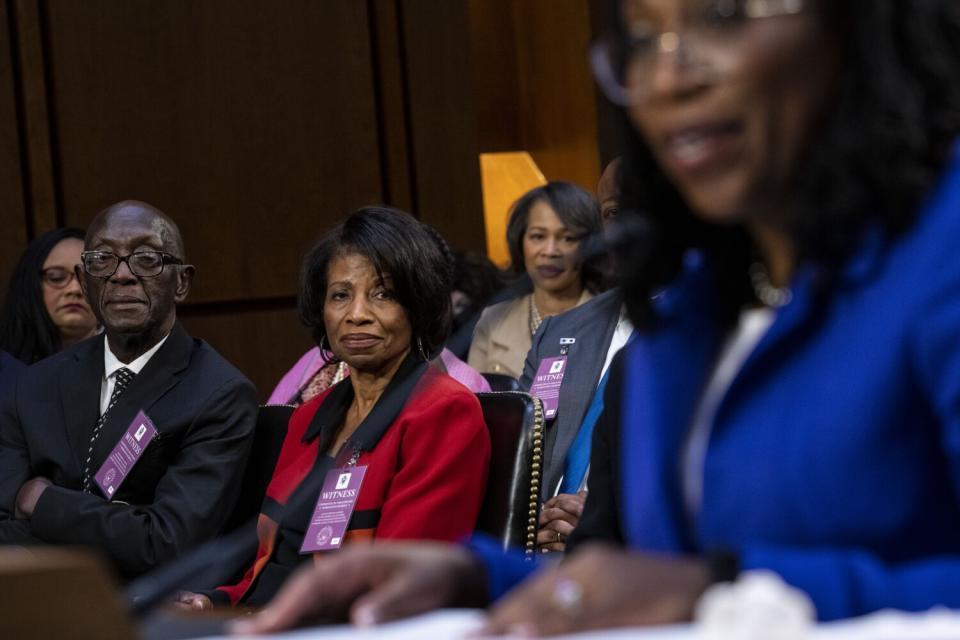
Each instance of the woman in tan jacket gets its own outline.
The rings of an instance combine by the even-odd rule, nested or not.
[[[494,305],[484,310],[476,327],[468,358],[469,364],[480,372],[499,373],[519,378],[532,338],[543,318],[560,314],[585,302],[602,289],[603,272],[596,260],[581,259],[581,245],[590,236],[601,233],[601,220],[598,203],[590,193],[569,182],[550,182],[528,192],[513,205],[507,231],[512,270],[518,274],[527,273],[533,284],[533,293]]]

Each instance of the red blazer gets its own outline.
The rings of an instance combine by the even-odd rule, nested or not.
[[[361,452],[357,466],[367,465],[367,470],[344,543],[375,539],[425,539],[451,541],[462,539],[473,531],[484,495],[490,454],[489,436],[478,400],[468,389],[432,366],[428,366],[393,421],[372,448]],[[236,605],[270,559],[274,549],[279,513],[292,493],[313,468],[325,438],[315,436],[324,415],[316,416],[331,394],[351,381],[345,380],[298,408],[292,416],[257,526],[259,545],[255,561],[239,584],[218,588]],[[389,388],[357,432],[361,431],[390,392]],[[314,561],[321,561],[326,552],[314,553]]]

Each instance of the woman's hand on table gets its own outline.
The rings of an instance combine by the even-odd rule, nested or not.
[[[554,569],[542,572],[505,596],[492,608],[487,625],[478,635],[501,635],[538,636],[577,632],[589,629],[678,623],[691,620],[697,600],[710,584],[709,570],[705,562],[687,557],[653,555],[628,552],[611,546],[594,544],[582,548]]]

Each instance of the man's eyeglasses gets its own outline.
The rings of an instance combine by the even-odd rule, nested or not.
[[[656,65],[661,55],[673,55],[677,64],[691,71],[697,71],[712,79],[728,74],[737,62],[739,48],[743,46],[745,27],[759,19],[800,14],[807,8],[805,0],[688,0],[684,2],[685,25],[681,31],[660,32],[650,21],[629,16],[630,2],[626,0],[624,11],[624,33],[600,39],[591,45],[590,54],[591,65],[599,86],[611,102],[623,106],[642,103],[649,98]]]
[[[74,272],[60,267],[50,267],[41,271],[40,276],[43,283],[57,289],[61,289],[67,287],[76,276]]]
[[[132,274],[138,277],[154,277],[161,274],[165,264],[183,265],[182,260],[170,254],[156,251],[140,251],[124,256],[119,256],[111,252],[97,251],[85,251],[80,255],[84,271],[91,276],[101,278],[109,278],[115,274],[121,262],[125,262]]]

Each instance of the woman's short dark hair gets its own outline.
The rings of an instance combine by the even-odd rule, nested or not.
[[[326,296],[328,269],[332,260],[341,255],[359,254],[371,260],[380,278],[389,276],[397,300],[406,311],[412,330],[413,350],[418,338],[429,358],[435,357],[443,347],[451,328],[451,259],[448,248],[446,254],[427,226],[403,211],[387,207],[368,206],[358,210],[323,236],[305,257],[300,277],[299,310],[302,321],[311,331],[318,346],[327,338],[323,311]]]
[[[84,240],[85,232],[78,228],[62,228],[46,232],[32,241],[26,248],[15,266],[9,282],[0,318],[0,350],[4,350],[23,362],[30,364],[58,352],[62,346],[61,334],[46,309],[43,296],[41,273],[44,263],[55,246],[65,239],[75,239]]]
[[[938,181],[960,132],[960,4],[955,0],[826,0],[816,4],[824,19],[845,38],[845,58],[833,107],[801,156],[787,222],[799,259],[814,261],[829,273],[849,255],[867,224],[880,222],[890,233],[900,233],[912,223],[922,200]],[[738,309],[752,297],[747,271],[755,248],[741,227],[723,227],[702,221],[691,210],[662,171],[644,141],[630,125],[624,110],[618,111],[625,159],[621,177],[621,224],[635,228],[635,241],[616,253],[625,283],[628,312],[637,326],[647,326],[655,320],[650,298],[680,272],[684,252],[694,247],[705,251],[714,266],[713,275],[723,323],[734,323]],[[827,287],[830,277],[820,279]]]
[[[581,249],[602,233],[602,226],[599,205],[593,195],[575,184],[562,181],[551,181],[544,185],[532,189],[518,199],[512,206],[507,228],[507,240],[511,263],[511,270],[518,275],[526,273],[525,269],[523,249],[523,238],[528,226],[530,213],[533,206],[539,202],[545,202],[554,210],[561,221],[570,231],[581,236]],[[601,291],[604,285],[603,257],[599,255],[585,257],[581,269],[584,287],[595,293]]]

